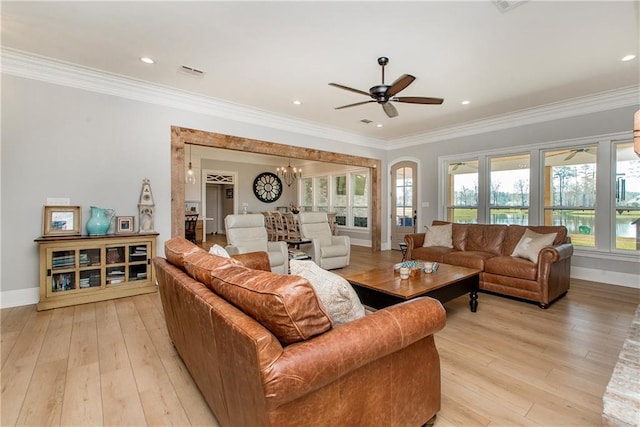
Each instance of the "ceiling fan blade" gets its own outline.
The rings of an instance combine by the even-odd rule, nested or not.
[[[335,87],[346,90],[361,94],[367,96],[372,96],[367,92],[363,91],[345,86],[339,84],[333,83],[329,83],[329,85]]]
[[[398,116],[398,114],[397,110],[393,105],[388,102],[387,102],[383,104],[382,105],[383,109],[389,118],[393,118],[397,116]]]
[[[408,74],[404,74],[395,81],[389,88],[386,93],[386,96],[389,97],[393,96],[401,91],[411,84],[415,80],[414,76]]]
[[[421,104],[443,104],[444,99],[440,98],[420,97],[393,97],[392,101],[408,103]]]
[[[577,155],[578,152],[580,152],[580,150],[573,150],[569,155],[564,158],[564,161],[566,161],[570,160]]]
[[[350,104],[334,108],[337,110],[338,109],[342,109],[356,106],[361,105],[368,104],[366,103],[376,102],[373,100],[370,100],[366,101]]]

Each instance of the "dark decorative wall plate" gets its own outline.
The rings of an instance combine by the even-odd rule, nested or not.
[[[279,177],[273,173],[269,172],[263,172],[256,177],[253,184],[253,190],[256,197],[262,202],[271,203],[277,201],[280,197],[282,193],[282,183]]]

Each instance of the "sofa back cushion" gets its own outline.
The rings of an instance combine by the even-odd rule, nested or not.
[[[254,270],[238,265],[224,265],[213,269],[204,284],[226,300],[240,309],[272,332],[284,346],[308,339],[314,336],[328,331],[332,326],[331,320],[320,303],[312,287],[306,279],[298,276],[281,275],[270,272]]]
[[[235,265],[242,265],[242,263],[232,258],[225,258],[204,251],[200,252],[194,252],[189,254],[184,257],[184,270],[194,279],[205,284],[210,278],[211,271],[218,268],[224,268]]]
[[[170,263],[184,270],[185,269],[184,260],[187,255],[200,252],[202,253],[206,253],[206,251],[192,242],[181,237],[174,237],[164,243],[165,257]]]
[[[454,248],[466,251],[476,251],[490,253],[498,255],[502,255],[503,244],[507,234],[507,230],[508,226],[504,225],[468,224],[453,224],[453,238]]]

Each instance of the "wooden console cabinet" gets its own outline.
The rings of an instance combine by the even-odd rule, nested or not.
[[[151,260],[155,255],[157,233],[92,236],[42,237],[34,241],[39,244],[40,264],[40,299],[36,310],[42,310],[118,298],[147,293],[156,292],[155,280]]]

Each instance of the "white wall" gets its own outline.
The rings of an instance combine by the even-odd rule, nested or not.
[[[170,237],[170,127],[174,125],[239,136],[381,159],[387,154],[383,151],[302,134],[270,128],[74,88],[3,74],[2,79],[1,213],[2,225],[1,242],[0,305],[7,306],[38,302],[37,290],[39,279],[38,245],[33,240],[42,234],[42,208],[48,197],[69,197],[72,204],[82,205],[83,227],[89,217],[89,205],[115,209],[118,215],[137,215],[137,204],[143,179],[149,177],[156,206],[155,229],[159,232],[158,245],[162,254],[162,243]]]

